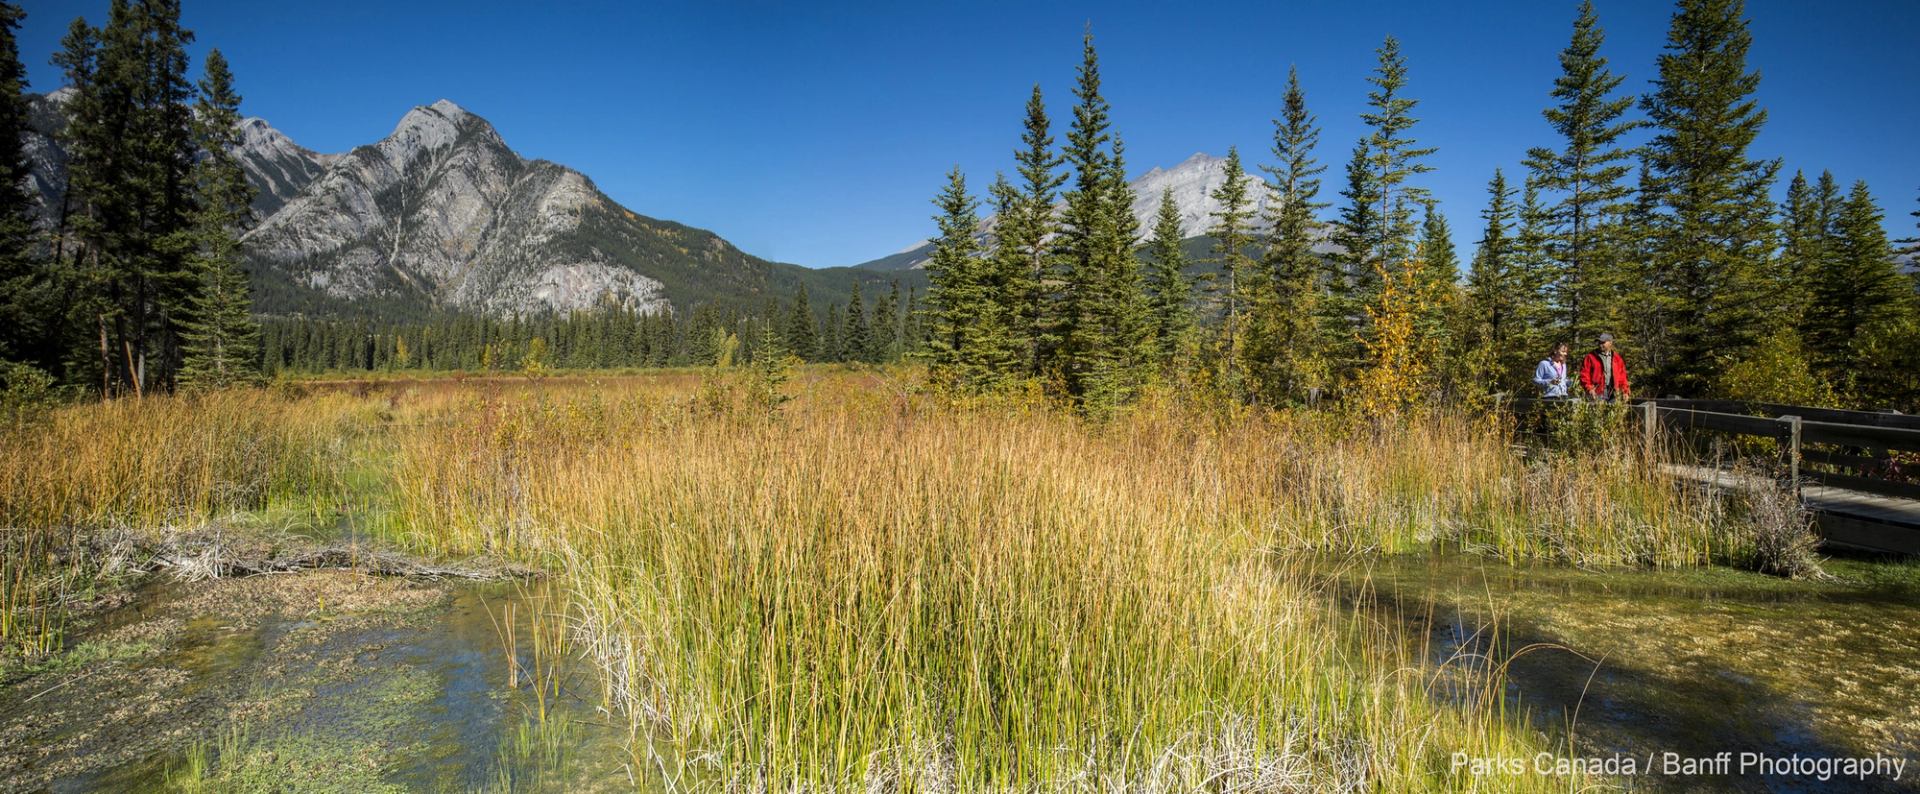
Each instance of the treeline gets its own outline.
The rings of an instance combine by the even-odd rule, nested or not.
[[[1320,128],[1296,73],[1289,73],[1264,179],[1250,177],[1231,148],[1211,230],[1213,270],[1191,284],[1170,194],[1139,260],[1121,140],[1110,124],[1092,37],[1086,37],[1070,130],[1056,149],[1039,87],[1028,101],[1012,182],[1000,174],[987,191],[996,223],[980,235],[979,204],[957,167],[936,199],[938,232],[930,269],[928,356],[939,381],[966,390],[993,390],[1026,380],[1056,384],[1093,413],[1124,404],[1151,382],[1170,382],[1244,401],[1294,405],[1333,394],[1382,413],[1434,400],[1471,400],[1528,389],[1532,367],[1556,340],[1587,349],[1603,331],[1619,339],[1640,392],[1913,408],[1920,399],[1920,305],[1913,281],[1898,272],[1882,217],[1863,181],[1843,195],[1830,174],[1811,185],[1797,173],[1780,208],[1769,197],[1782,165],[1748,152],[1767,115],[1753,99],[1760,77],[1745,65],[1750,36],[1739,0],[1680,0],[1648,94],[1629,95],[1601,52],[1605,39],[1591,2],[1581,4],[1544,113],[1557,139],[1525,152],[1525,175],[1516,186],[1495,169],[1478,242],[1463,281],[1447,218],[1421,181],[1435,148],[1420,145],[1406,59],[1391,36],[1378,48],[1361,138],[1354,144],[1333,220],[1322,220]],[[1273,193],[1268,218],[1253,218],[1253,190]],[[1335,245],[1331,256],[1314,253],[1324,237]]]
[[[7,380],[56,377],[110,396],[193,387],[214,388],[258,379],[257,327],[250,315],[247,278],[241,267],[237,235],[248,219],[252,192],[232,152],[238,142],[239,102],[226,61],[217,49],[208,54],[198,84],[189,80],[186,47],[194,35],[180,26],[179,0],[112,0],[104,27],[74,19],[53,59],[73,91],[59,139],[69,158],[63,204],[48,209],[47,228],[36,227],[21,137],[27,130],[27,85],[14,36],[25,14],[17,5],[0,2],[0,173],[7,181],[0,188],[0,361],[7,362]]]
[[[452,314],[414,323],[268,317],[262,326],[263,369],[268,375],[397,371],[540,372],[552,369],[636,368],[721,365],[792,356],[804,361],[886,363],[900,360],[923,342],[911,287],[903,297],[898,283],[870,300],[857,284],[843,304],[833,303],[823,316],[813,308],[803,286],[789,306],[770,305],[757,312],[745,312],[719,304],[705,304],[683,315],[639,312],[613,307],[574,313],[501,318],[478,315]]]

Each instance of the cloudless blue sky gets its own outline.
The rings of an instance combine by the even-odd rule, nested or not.
[[[520,154],[571,165],[634,211],[712,229],[752,254],[812,266],[853,264],[893,252],[932,234],[930,199],[956,163],[982,192],[996,170],[1011,170],[1024,101],[1034,82],[1045,90],[1058,137],[1064,138],[1083,26],[1092,23],[1113,117],[1136,173],[1237,144],[1250,165],[1265,162],[1288,66],[1297,64],[1311,107],[1324,126],[1320,156],[1330,167],[1323,196],[1336,200],[1341,169],[1356,138],[1375,47],[1389,34],[1399,37],[1409,63],[1408,95],[1419,100],[1414,138],[1439,148],[1425,177],[1453,225],[1464,258],[1477,238],[1485,184],[1496,165],[1515,173],[1527,147],[1557,144],[1541,116],[1577,6],[1576,1],[1528,2],[971,3],[827,2],[544,3],[185,0],[184,23],[196,32],[195,59],[217,45],[231,60],[246,114],[261,116],[308,148],[335,153],[382,138],[409,108],[445,97],[490,120]],[[1752,0],[1750,65],[1764,73],[1758,98],[1771,116],[1751,152],[1785,159],[1784,180],[1795,168],[1869,181],[1897,237],[1910,236],[1920,181],[1920,6],[1910,0],[1814,4],[1797,0]],[[1664,1],[1599,0],[1606,54],[1631,91],[1646,91],[1673,7]],[[20,42],[34,91],[52,90],[60,79],[47,60],[72,17],[104,22],[107,0],[29,0]]]

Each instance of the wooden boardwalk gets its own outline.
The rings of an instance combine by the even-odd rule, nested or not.
[[[1911,472],[1920,458],[1920,415],[1711,400],[1662,399],[1633,401],[1632,410],[1650,459],[1671,441],[1704,433],[1767,439],[1756,448],[1774,450],[1777,457],[1772,467],[1779,482],[1796,482],[1804,503],[1815,515],[1827,543],[1867,551],[1920,555],[1920,485]],[[1663,469],[1677,477],[1724,487],[1772,486],[1776,479],[1762,474],[1742,475],[1710,466],[1668,463]],[[1574,401],[1521,398],[1508,403],[1517,414],[1566,410]]]
[[[1802,501],[1815,516],[1827,543],[1856,550],[1920,555],[1920,500],[1864,493],[1830,486],[1811,484],[1801,488]],[[1750,474],[1744,475],[1708,466],[1665,464],[1661,471],[1680,478],[1730,488],[1754,489],[1774,486],[1772,479]]]

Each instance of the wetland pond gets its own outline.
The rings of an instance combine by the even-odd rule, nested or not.
[[[532,618],[544,605],[539,585],[455,583],[327,570],[223,579],[200,583],[152,582],[135,590],[129,604],[100,613],[61,657],[0,688],[0,791],[446,791],[613,788],[626,780],[612,733],[594,707],[599,689],[590,671],[535,661]],[[508,662],[509,636],[517,637],[515,662]]]
[[[0,791],[287,790],[323,791],[624,790],[633,788],[619,737],[598,705],[596,673],[576,663],[540,661],[529,617],[546,613],[544,585],[456,583],[334,570],[143,585],[121,606],[96,613],[59,656],[0,685]],[[1830,559],[1831,580],[1794,582],[1721,568],[1653,571],[1588,571],[1452,554],[1330,559],[1320,570],[1346,603],[1424,646],[1436,663],[1477,655],[1510,662],[1502,698],[1516,718],[1529,720],[1552,743],[1588,755],[1670,752],[1701,758],[1724,750],[1826,756],[1890,755],[1910,759],[1905,781],[1846,781],[1849,788],[1913,790],[1920,762],[1920,564]],[[1843,784],[1791,777],[1653,778],[1620,780],[1633,789],[1823,791]]]
[[[1579,757],[1627,756],[1655,762],[1654,774],[1623,781],[1633,788],[1668,790],[1920,790],[1920,563],[1829,559],[1830,581],[1792,581],[1725,568],[1591,571],[1454,555],[1430,555],[1348,560],[1336,580],[1350,602],[1420,638],[1436,663],[1478,656],[1508,662],[1504,697],[1510,713],[1521,714],[1558,746]],[[1886,756],[1907,761],[1902,779],[1829,780],[1789,775],[1662,776],[1662,753],[1704,759],[1722,752],[1830,758]]]

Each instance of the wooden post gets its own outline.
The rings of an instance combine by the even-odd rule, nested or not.
[[[1657,448],[1658,425],[1657,404],[1654,400],[1648,400],[1641,403],[1643,430],[1643,448],[1645,459],[1649,462],[1653,461]]]
[[[1781,416],[1779,420],[1784,426],[1782,430],[1782,456],[1789,489],[1797,496],[1800,492],[1800,476],[1802,421],[1798,415]]]

